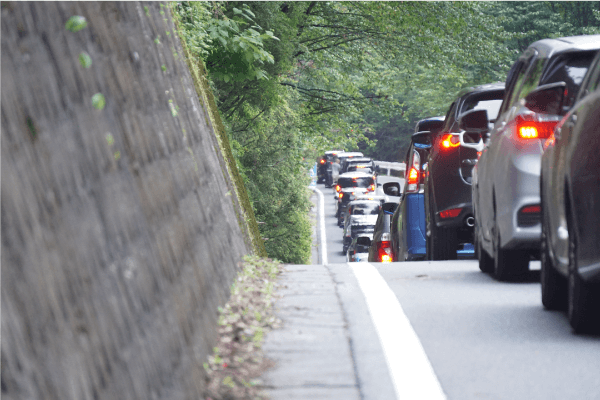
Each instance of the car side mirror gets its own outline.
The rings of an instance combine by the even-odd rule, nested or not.
[[[383,193],[389,196],[399,196],[400,194],[400,184],[397,182],[388,182],[383,184]]]
[[[471,110],[462,114],[459,118],[459,129],[461,130],[459,134],[459,142],[462,147],[475,149],[477,152],[481,152],[485,146],[483,139],[482,139],[477,143],[467,143],[464,138],[464,136],[467,132],[472,133],[477,133],[483,136],[487,134],[489,130],[489,120],[486,110]]]
[[[557,82],[540,86],[528,94],[524,99],[524,105],[531,111],[541,114],[547,114],[560,115],[564,114],[563,109],[566,87],[566,82]]]
[[[371,240],[369,237],[365,236],[361,236],[357,238],[357,245],[359,246],[363,246],[367,247],[367,248],[371,246]]]
[[[415,145],[416,147],[421,148],[431,148],[431,132],[429,131],[423,131],[415,133],[411,136],[411,140]]]
[[[483,133],[489,131],[489,121],[487,113],[487,110],[471,110],[462,114],[459,118],[459,129],[466,132]]]

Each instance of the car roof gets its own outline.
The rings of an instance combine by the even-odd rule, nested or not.
[[[344,178],[349,177],[347,178],[358,177],[373,177],[373,175],[369,173],[353,171],[349,171],[351,172],[346,172],[339,175],[338,179],[340,178]]]
[[[347,160],[347,162],[371,162],[373,161],[372,158],[368,157],[354,157],[352,158]]]
[[[437,117],[431,117],[420,120],[416,123],[415,130],[414,134],[415,133],[423,131],[427,131],[430,130],[428,126],[433,124],[437,124],[441,122],[444,122],[445,118],[445,116],[439,116]]]
[[[394,182],[403,183],[405,180],[405,178],[392,176],[382,175],[380,175],[376,177],[378,183],[383,183]]]
[[[405,165],[406,166],[404,162],[399,162],[379,161],[374,161],[374,163],[382,168],[399,169],[405,169]]]
[[[529,48],[535,48],[538,52],[540,57],[546,58],[560,52],[579,51],[587,51],[600,49],[600,35],[584,35],[580,36],[574,36],[551,39],[543,39],[535,42],[530,45]]]
[[[362,157],[363,155],[363,153],[359,152],[343,152],[338,154],[338,157],[350,157],[350,156],[354,157],[358,156]]]
[[[496,91],[505,90],[505,82],[497,82],[493,83],[486,84],[470,87],[460,90],[457,96],[459,98],[467,94],[479,92]]]
[[[366,199],[355,199],[357,200],[353,200],[347,204],[349,204],[349,206],[353,205],[362,204],[370,204],[379,206],[381,203],[380,199],[372,199],[374,200]]]
[[[336,154],[345,152],[342,150],[331,150],[329,151],[325,151],[325,155],[332,154]]]

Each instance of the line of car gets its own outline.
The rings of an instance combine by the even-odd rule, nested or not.
[[[510,69],[505,83],[495,83],[473,87],[460,92],[444,117],[432,117],[417,122],[405,160],[404,181],[373,178],[375,187],[381,191],[344,189],[339,192],[351,200],[378,203],[377,218],[369,235],[348,235],[348,261],[368,260],[373,262],[456,259],[463,257],[477,257],[480,270],[501,281],[517,279],[528,271],[530,259],[541,259],[542,304],[548,309],[565,309],[574,332],[585,332],[600,327],[600,34],[537,41],[529,46]],[[353,209],[351,201],[340,209],[344,218],[344,238],[353,225]]]

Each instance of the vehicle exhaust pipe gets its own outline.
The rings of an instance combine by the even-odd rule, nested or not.
[[[472,216],[468,216],[465,220],[465,224],[469,227],[474,227],[475,222],[475,218]]]

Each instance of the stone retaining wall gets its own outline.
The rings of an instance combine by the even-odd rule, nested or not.
[[[2,322],[1,333],[2,397],[6,399],[199,399],[204,385],[203,364],[216,338],[217,307],[225,302],[240,259],[251,250],[235,216],[231,187],[221,167],[222,159],[203,105],[198,101],[166,3],[112,2],[3,2],[1,13],[1,122]],[[75,33],[64,28],[71,16],[84,16],[88,25]],[[105,106],[91,100],[99,92],[105,98]]]

